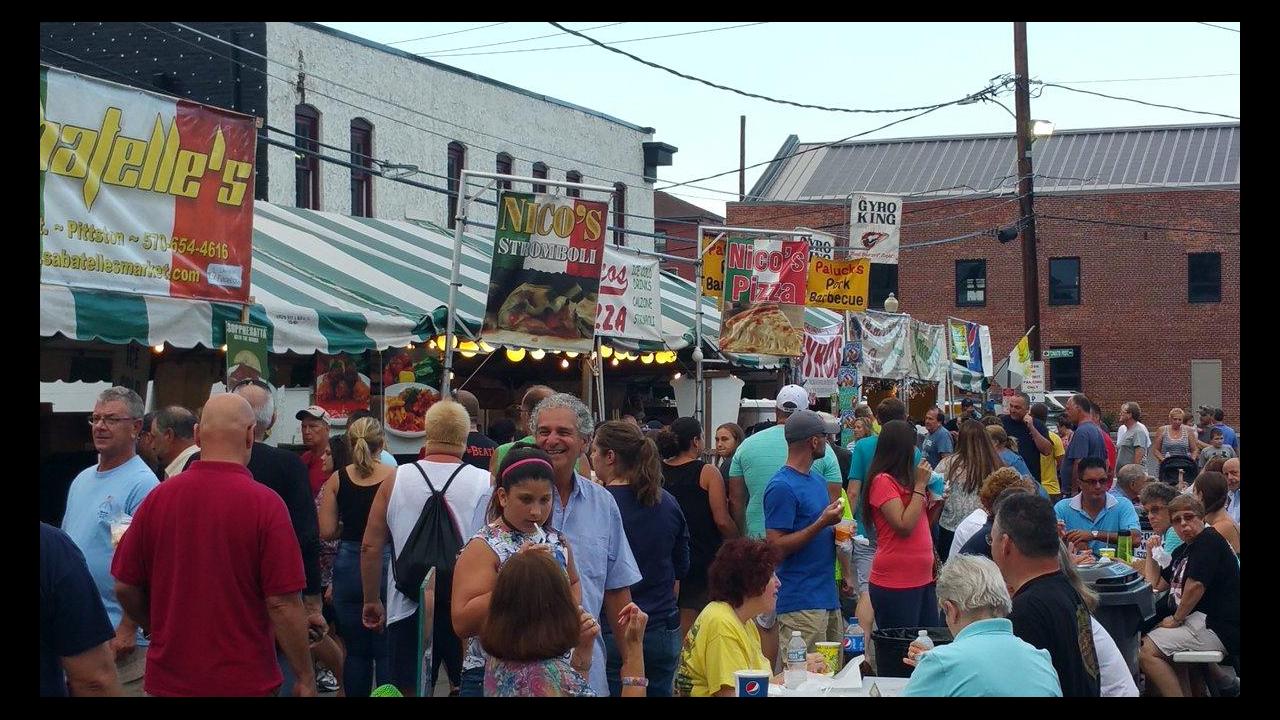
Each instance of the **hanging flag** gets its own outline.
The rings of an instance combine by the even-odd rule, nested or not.
[[[809,255],[808,240],[785,240],[774,238],[759,237],[750,239],[732,239],[726,249],[720,349],[724,352],[799,357],[804,351],[804,307]]]
[[[837,394],[837,378],[841,363],[844,344],[842,326],[837,324],[821,329],[806,328],[804,339],[805,347],[801,365],[805,388],[813,395],[822,399]]]
[[[958,362],[963,363],[967,365],[969,358],[969,347],[967,337],[966,325],[964,321],[953,319],[948,319],[947,326],[950,339],[951,355],[952,360]]]
[[[911,373],[911,358],[910,317],[906,315],[868,311],[862,315],[862,359],[858,369],[862,376],[871,378],[900,379]]]
[[[945,382],[947,375],[947,368],[952,363],[948,360],[945,328],[941,325],[930,325],[913,319],[911,323],[912,339],[912,375],[922,380],[933,382]]]
[[[993,368],[993,357],[989,326],[981,325],[978,328],[978,333],[980,365],[979,371],[986,377],[991,377]]]
[[[897,264],[899,251],[902,198],[898,196],[858,193],[851,196],[850,248],[852,258],[865,258],[874,263]]]
[[[1015,345],[1008,356],[1004,359],[994,374],[995,382],[1005,388],[1017,388],[1032,376],[1032,366],[1028,335],[1024,335]]]

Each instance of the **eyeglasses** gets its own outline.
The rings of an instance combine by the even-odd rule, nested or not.
[[[123,422],[136,420],[138,418],[128,417],[107,416],[93,415],[88,418],[88,422],[90,426],[94,426],[100,423],[115,425]]]
[[[1082,479],[1078,482],[1085,485],[1098,486],[1106,484],[1110,481],[1106,478],[1101,478],[1090,480],[1086,479]]]
[[[237,381],[232,384],[229,389],[229,392],[233,392],[246,385],[255,385],[267,390],[272,390],[271,386],[265,381],[257,377],[248,377]]]
[[[1171,517],[1171,522],[1175,524],[1192,523],[1199,519],[1194,513],[1186,513]]]

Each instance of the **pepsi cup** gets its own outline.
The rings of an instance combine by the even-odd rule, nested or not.
[[[736,697],[767,697],[770,678],[770,673],[766,670],[740,670],[735,672],[736,686]]]

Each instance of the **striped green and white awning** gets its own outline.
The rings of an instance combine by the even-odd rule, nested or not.
[[[453,231],[429,222],[361,218],[281,206],[259,201],[255,205],[250,322],[267,326],[271,352],[355,352],[406,345],[443,333],[447,322],[448,285],[452,262]],[[133,295],[41,285],[41,335],[110,342],[215,347],[223,345],[224,321],[240,319],[240,306],[196,300]],[[484,313],[493,240],[464,234],[457,308],[460,334],[475,336]],[[695,287],[676,275],[664,273],[661,279],[664,345],[679,350],[694,343]],[[703,335],[708,347],[715,350],[720,327],[719,305],[703,297]],[[816,327],[829,325],[840,320],[836,313],[809,308],[805,320]],[[778,359],[764,356],[735,356],[737,364],[760,367],[774,366]]]

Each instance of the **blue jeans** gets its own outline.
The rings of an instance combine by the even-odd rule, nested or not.
[[[870,598],[874,611],[876,629],[937,627],[940,625],[937,604],[935,583],[931,583],[922,587],[907,589],[893,589],[880,587],[873,583],[869,585]]]
[[[343,685],[349,697],[368,697],[373,689],[375,670],[378,684],[390,682],[389,660],[387,634],[367,630],[362,623],[363,597],[360,563],[360,543],[355,541],[340,541],[335,561],[333,577],[333,602],[338,618],[338,631],[346,647],[346,659],[344,667]],[[390,545],[383,551],[380,593],[385,604],[386,579],[391,560]]]
[[[645,675],[649,682],[647,697],[670,697],[673,693],[673,684],[682,644],[679,617],[677,613],[667,618],[651,618],[646,628],[643,644]],[[622,660],[618,646],[612,633],[608,633],[603,636],[606,660],[606,674],[611,696],[620,696],[622,687],[620,679]]]
[[[475,668],[462,671],[459,697],[483,697],[483,692],[484,668]]]

